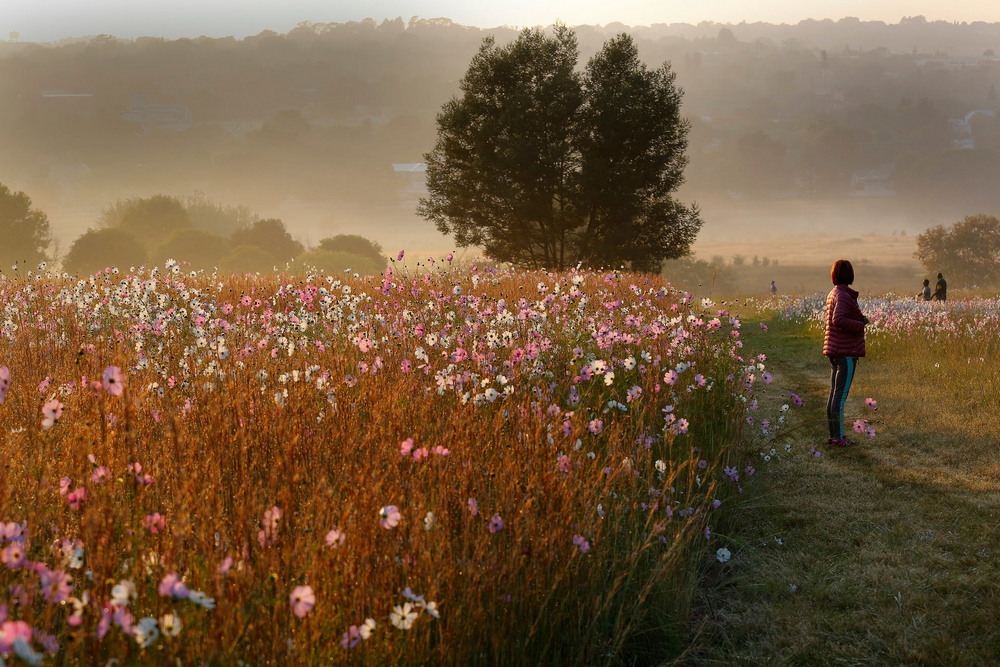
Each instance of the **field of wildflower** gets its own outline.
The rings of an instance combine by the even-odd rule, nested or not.
[[[743,357],[740,319],[709,301],[697,301],[656,278],[618,273],[524,273],[487,265],[454,267],[449,258],[407,264],[402,252],[384,276],[223,276],[184,273],[176,263],[148,270],[107,270],[84,279],[36,273],[0,280],[0,657],[34,664],[79,662],[308,664],[351,661],[380,664],[595,664],[670,659],[688,646],[691,601],[700,571],[730,557],[723,539],[727,507],[754,471],[745,445],[746,413],[765,374],[763,359]]]

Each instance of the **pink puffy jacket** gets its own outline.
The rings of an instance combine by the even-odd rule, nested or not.
[[[865,357],[865,338],[864,331],[866,320],[857,303],[858,292],[845,285],[836,285],[830,292],[826,301],[826,311],[827,319],[823,350],[823,355],[830,356]]]

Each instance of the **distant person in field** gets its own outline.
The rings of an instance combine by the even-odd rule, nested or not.
[[[772,296],[776,296],[777,292],[777,288],[774,280],[772,280],[770,284],[769,290]]]
[[[922,298],[925,301],[930,301],[932,298],[932,293],[928,279],[924,279],[922,288],[921,292],[916,295],[917,300]]]
[[[940,271],[937,275],[937,282],[936,282],[932,298],[936,301],[947,301],[947,283]]]
[[[865,356],[865,327],[870,321],[861,311],[857,300],[859,293],[850,287],[854,280],[853,266],[848,260],[840,259],[833,264],[831,272],[833,287],[826,300],[826,326],[822,353],[829,358],[832,367],[831,388],[827,406],[829,433],[828,445],[835,447],[848,447],[858,444],[846,437],[843,428],[844,410],[859,358]]]

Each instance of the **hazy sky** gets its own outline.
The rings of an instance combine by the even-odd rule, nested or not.
[[[168,38],[230,35],[240,38],[269,29],[283,34],[302,21],[341,22],[371,18],[447,17],[458,23],[482,27],[547,25],[559,20],[568,25],[622,23],[629,25],[648,25],[653,23],[744,22],[795,23],[804,19],[842,18],[846,16],[896,23],[904,16],[924,15],[928,20],[1000,22],[1000,3],[993,0],[775,0],[460,0],[0,0],[0,39],[6,39],[11,32],[18,32],[22,41],[55,41],[65,37],[111,34],[119,37],[160,36]]]

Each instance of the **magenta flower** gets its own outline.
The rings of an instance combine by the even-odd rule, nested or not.
[[[316,600],[313,590],[309,585],[298,586],[293,589],[289,597],[293,612],[298,618],[303,618],[314,608]]]
[[[488,529],[490,533],[495,533],[501,531],[504,527],[504,523],[502,518],[499,514],[495,514],[489,521],[488,525]]]
[[[66,495],[66,499],[69,505],[72,510],[79,510],[87,498],[87,492],[85,488],[81,486],[70,492]]]
[[[588,541],[581,535],[578,534],[573,536],[573,544],[577,546],[581,553],[587,553],[590,549],[590,545]]]
[[[379,512],[380,524],[383,528],[389,530],[395,528],[399,523],[401,519],[401,514],[398,508],[394,505],[389,505],[381,508]]]
[[[8,367],[5,365],[0,367],[0,403],[4,402],[6,393],[10,382],[10,372]]]
[[[124,391],[123,380],[120,367],[115,366],[109,366],[104,372],[102,379],[102,386],[108,393],[114,396],[120,396]]]
[[[789,396],[796,407],[800,407],[804,404],[802,400],[797,394],[789,392]]]
[[[402,260],[404,257],[405,252],[404,250],[400,250],[397,256],[397,261],[402,261]]]

